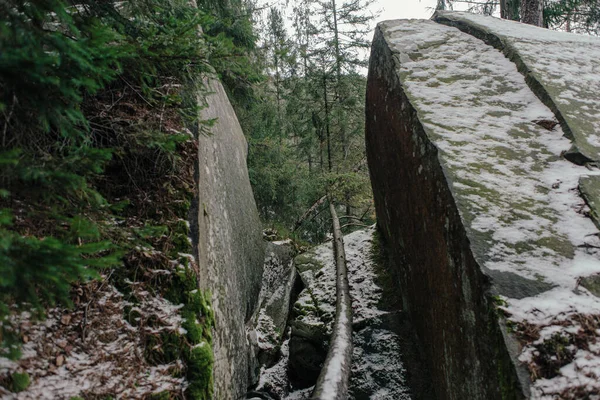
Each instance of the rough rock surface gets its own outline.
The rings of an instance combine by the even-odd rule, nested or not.
[[[389,311],[383,299],[387,296],[377,282],[381,279],[382,267],[378,270],[373,255],[373,246],[375,227],[345,235],[344,240],[354,320],[352,375],[350,379],[349,398],[358,400],[367,399],[432,399],[430,382],[420,359],[419,349],[415,341],[412,326],[402,312]],[[326,356],[335,306],[335,264],[331,242],[316,247],[297,257],[295,262],[305,286],[294,306],[290,337],[285,340],[281,346],[282,358],[271,368],[263,368],[257,390],[286,399],[308,399]]]
[[[568,149],[567,157],[573,161],[581,164],[587,161],[600,161],[600,78],[600,39],[592,36],[568,34],[525,24],[520,24],[505,20],[466,13],[440,11],[433,16],[436,21],[458,27],[484,40],[493,46],[503,51],[518,67],[535,93],[556,115],[564,131],[574,139],[574,148]]]
[[[267,244],[261,291],[259,297],[259,306],[248,327],[248,337],[251,344],[250,371],[250,384],[257,384],[261,368],[270,368],[281,357],[282,345],[293,300],[301,288],[297,283],[298,274],[294,266],[293,259],[295,251],[291,243],[287,241],[269,242]]]
[[[248,345],[245,326],[255,312],[259,295],[263,270],[264,252],[261,225],[249,180],[246,163],[247,144],[233,109],[221,84],[213,80],[210,84],[213,93],[207,97],[208,106],[202,110],[202,119],[217,119],[209,134],[199,136],[198,253],[201,287],[212,292],[212,304],[215,314],[214,357],[214,399],[238,399],[244,395],[248,386]]]
[[[349,398],[356,400],[385,400],[389,399],[406,400],[422,400],[433,399],[429,374],[424,365],[413,327],[404,312],[393,309],[393,299],[398,293],[390,293],[390,290],[398,291],[387,272],[386,261],[380,246],[373,246],[378,240],[375,227],[354,232],[344,237],[354,315],[353,354]],[[382,289],[387,282],[387,290]]]
[[[595,251],[598,230],[586,215],[587,208],[577,189],[580,176],[598,174],[561,158],[572,146],[557,121],[569,124],[566,110],[558,117],[535,96],[515,64],[500,51],[466,32],[430,21],[386,21],[378,25],[372,48],[367,93],[367,152],[379,224],[391,250],[402,288],[403,304],[411,316],[427,354],[437,398],[455,399],[537,398],[597,392],[600,362],[597,329],[600,301],[577,282],[600,271],[600,262]],[[598,130],[597,98],[574,89],[597,84],[583,76],[571,93],[572,115],[589,116],[589,125],[573,124],[570,130],[580,151],[594,160],[591,148]],[[544,52],[531,67],[539,75],[536,81],[559,85],[554,71],[566,70],[564,75],[577,79],[555,48],[574,46],[565,38],[552,40],[553,49]],[[525,48],[536,40],[508,33],[517,24],[481,18],[477,23],[503,32],[504,38],[513,37],[513,47],[535,59],[534,50]],[[553,97],[553,103],[565,105],[566,98]],[[530,388],[530,376],[537,379]]]

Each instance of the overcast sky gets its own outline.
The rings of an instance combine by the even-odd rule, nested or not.
[[[378,9],[381,11],[380,16],[376,19],[379,21],[393,19],[400,19],[415,18],[428,19],[433,13],[433,9],[438,1],[435,0],[376,0],[374,5],[372,7],[373,11]]]

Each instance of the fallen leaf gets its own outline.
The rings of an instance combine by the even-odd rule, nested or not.
[[[58,357],[57,355],[55,362],[58,367],[62,366],[65,360],[64,356],[63,355],[59,355]]]

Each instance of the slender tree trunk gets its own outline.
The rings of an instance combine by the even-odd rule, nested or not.
[[[528,24],[543,27],[543,0],[521,0],[521,22]]]
[[[341,68],[342,56],[341,58],[339,35],[336,1],[332,0],[333,14],[334,26],[333,24],[334,32],[334,42],[336,62],[336,85],[335,87],[336,101],[340,103],[338,109],[338,123],[340,126],[340,134],[343,156],[344,161],[347,156],[347,141],[345,129],[340,112],[341,114],[341,95],[340,90],[342,77]]]
[[[327,144],[328,170],[331,173],[333,169],[331,149],[330,124],[329,107],[328,101],[327,86],[327,78],[325,74],[323,76],[323,91],[324,95],[325,117],[326,138]]]

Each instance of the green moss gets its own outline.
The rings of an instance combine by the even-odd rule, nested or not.
[[[574,248],[572,243],[567,239],[562,237],[556,236],[549,236],[540,239],[535,242],[537,246],[541,246],[549,248],[566,257],[572,259],[574,256]]]
[[[28,374],[26,373],[13,373],[11,376],[11,389],[14,393],[18,393],[23,391],[27,389],[29,387],[30,383],[30,378]]]
[[[190,350],[187,357],[187,366],[188,370],[187,377],[190,383],[189,387],[186,391],[186,398],[197,400],[204,400],[212,398],[213,378],[212,371],[213,359],[212,348],[208,342],[202,342]]]
[[[186,376],[190,385],[186,392],[186,398],[203,400],[212,398],[213,378],[213,365],[212,334],[211,329],[214,323],[214,317],[206,301],[200,291],[197,291],[193,297],[195,302],[184,307],[182,314],[186,320],[183,325],[187,332],[186,336],[189,343],[195,345],[184,352],[184,359],[187,369]],[[205,310],[206,314],[197,314],[197,309]],[[203,299],[198,303],[198,299]]]
[[[193,196],[190,194],[186,193],[186,198],[182,200],[180,200],[170,203],[170,206],[175,213],[175,214],[181,218],[186,218],[191,206],[191,200]]]
[[[506,301],[501,297],[497,295],[493,296],[491,296],[492,301],[495,306],[498,307],[500,306],[505,307],[508,305]],[[496,309],[496,314],[497,312],[497,307]]]
[[[184,319],[183,327],[187,332],[186,336],[190,342],[194,344],[198,343],[202,340],[204,332],[204,327],[200,324],[196,322],[196,314],[189,310],[183,310],[181,314]]]
[[[78,396],[72,396],[74,397],[70,397],[69,400],[85,400],[82,397]]]
[[[153,394],[148,398],[151,400],[169,400],[172,398],[171,393],[167,391],[164,391],[159,393]]]
[[[198,286],[195,273],[192,268],[189,267],[189,260],[185,257],[180,257],[178,261],[181,266],[176,271],[172,276],[172,281],[165,294],[165,298],[175,304],[188,304],[188,293],[192,292],[197,289]]]
[[[299,272],[304,272],[309,270],[316,271],[321,270],[324,266],[323,264],[315,259],[313,254],[309,252],[298,255],[294,259],[295,265]]]
[[[190,230],[187,221],[180,219],[175,222],[170,228],[171,242],[173,248],[170,253],[171,256],[176,257],[180,253],[189,253],[192,248],[191,244],[189,240]]]
[[[214,324],[214,314],[210,304],[211,294],[198,289],[197,276],[187,257],[179,257],[178,262],[181,265],[172,276],[170,287],[166,289],[165,298],[175,304],[183,304],[180,314],[184,320],[182,326],[186,332],[185,336],[172,333],[160,339],[161,343],[160,352],[150,350],[149,357],[164,362],[172,358],[182,358],[186,366],[186,377],[189,383],[186,393],[186,397],[192,399],[209,399],[212,394],[212,368],[213,364],[212,347],[212,328]],[[150,339],[148,344],[156,346]],[[187,225],[180,225],[187,229]]]

